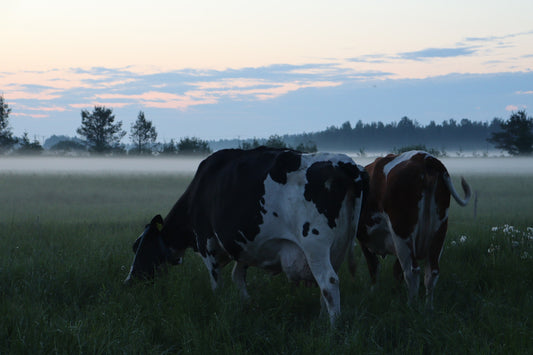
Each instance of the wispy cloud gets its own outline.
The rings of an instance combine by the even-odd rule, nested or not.
[[[180,93],[173,93],[165,91],[150,91],[132,94],[122,93],[112,93],[96,94],[95,98],[102,101],[109,100],[125,100],[124,104],[131,104],[140,103],[145,106],[159,108],[171,108],[185,110],[193,106],[215,104],[226,98],[234,100],[266,100],[273,99],[291,92],[306,88],[320,88],[331,87],[341,85],[341,82],[323,81],[316,81],[272,82],[262,79],[240,78],[209,81],[187,82],[190,89]]]
[[[293,91],[308,88],[319,88],[340,85],[340,82],[331,80],[334,69],[325,65],[309,65],[277,65],[257,68],[229,69],[224,71],[187,69],[185,70],[155,73],[137,73],[127,68],[113,69],[97,67],[88,69],[72,68],[64,71],[54,70],[38,72],[25,72],[20,76],[15,73],[3,73],[0,79],[0,85],[4,87],[7,98],[12,103],[17,104],[19,109],[26,110],[56,111],[102,104],[123,107],[140,103],[148,107],[169,108],[185,110],[191,106],[217,104],[223,97],[235,100],[264,100],[273,99]],[[36,106],[36,100],[42,103]]]
[[[527,109],[527,105],[514,105],[510,104],[512,105],[507,105],[505,109],[506,111],[511,112],[517,111],[523,109]]]
[[[504,40],[518,37],[533,34],[533,30],[529,31],[527,31],[515,33],[508,34],[500,36],[496,36],[474,37],[467,37],[466,36],[465,41],[472,42],[489,42],[500,41]]]
[[[18,89],[20,90],[8,91],[8,95],[10,100],[32,100],[47,101],[57,99],[61,97],[61,94],[57,90],[53,89],[45,89],[39,92],[31,92],[30,90]]]
[[[17,104],[17,110],[41,111],[48,112],[63,112],[67,111],[67,108],[58,106],[31,106],[19,104]]]
[[[477,50],[476,47],[458,47],[456,48],[429,48],[417,51],[399,53],[399,57],[402,59],[415,60],[419,61],[424,60],[438,58],[445,58],[465,56],[475,54]]]
[[[130,103],[122,102],[107,102],[95,100],[94,101],[90,101],[83,103],[75,103],[67,105],[71,108],[80,109],[90,109],[91,107],[98,106],[104,106],[112,108],[122,108],[126,107],[130,105]]]
[[[134,104],[139,103],[147,107],[185,110],[190,107],[193,106],[205,104],[215,104],[217,100],[206,96],[201,93],[193,93],[189,92],[183,95],[157,91],[150,91],[145,93],[135,94],[96,94],[96,98],[108,102],[104,100],[125,100],[125,102],[120,102],[121,107]]]
[[[337,86],[342,84],[341,82],[327,81],[299,81],[273,82],[262,79],[256,79],[239,78],[217,81],[192,83],[193,86],[196,86],[199,92],[203,92],[220,97],[226,96],[235,99],[251,99],[264,100],[273,99],[293,91],[295,91],[306,88],[321,88]]]
[[[490,57],[484,54],[495,48],[493,43],[471,38],[455,47],[429,48],[407,52],[362,55],[346,58],[318,58],[317,63],[297,64],[280,64],[256,67],[230,68],[222,70],[188,69],[161,71],[129,67],[117,68],[71,68],[42,71],[0,72],[0,91],[13,109],[14,122],[25,122],[22,128],[33,132],[41,122],[53,122],[65,132],[71,135],[79,124],[79,110],[101,105],[115,109],[120,120],[134,120],[139,109],[147,110],[152,119],[162,119],[158,123],[168,135],[179,126],[198,127],[196,132],[212,131],[211,136],[217,138],[221,130],[227,130],[226,136],[265,134],[265,129],[284,132],[289,125],[301,127],[296,130],[323,129],[325,125],[340,123],[327,121],[338,118],[345,121],[354,117],[367,117],[378,120],[394,119],[398,113],[416,117],[417,107],[433,102],[428,117],[436,120],[453,116],[479,118],[468,114],[468,96],[476,115],[487,117],[506,114],[505,108],[512,111],[531,104],[532,91],[529,82],[516,79],[532,75],[522,67],[516,70],[509,69],[522,57],[528,58],[530,51],[519,52],[512,57],[501,55]],[[516,77],[510,74],[502,79],[488,75],[481,77],[480,66],[491,69],[494,74],[516,72]],[[491,59],[465,69],[464,63],[472,62],[470,57]],[[413,76],[398,75],[406,66],[417,67]],[[452,94],[461,96],[459,108],[451,110]],[[431,110],[440,104],[439,97],[445,97],[438,117]],[[509,92],[517,95],[513,101],[502,100]],[[479,102],[480,92],[491,97],[485,102]],[[499,89],[498,95],[487,92],[487,88]],[[464,90],[475,86],[475,90]],[[229,130],[228,121],[233,122]],[[432,68],[438,68],[436,75]],[[527,41],[530,37],[520,37]]]
[[[383,54],[375,54],[371,55],[364,55],[357,57],[349,58],[346,60],[350,62],[363,63],[371,63],[378,64],[389,63],[390,61],[395,59],[396,58],[389,56],[391,55]]]
[[[46,118],[51,116],[48,114],[43,114],[25,113],[18,113],[16,112],[9,115],[14,116],[19,116],[35,118]]]

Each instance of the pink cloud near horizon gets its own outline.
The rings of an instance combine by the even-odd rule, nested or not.
[[[234,100],[243,100],[247,98],[263,101],[276,98],[294,91],[306,88],[316,88],[333,87],[342,85],[342,82],[324,81],[300,82],[269,82],[264,80],[252,79],[230,79],[226,80],[209,82],[189,83],[197,89],[187,91],[182,94],[177,94],[159,91],[149,91],[139,94],[130,94],[110,93],[98,94],[94,97],[99,100],[129,100],[129,103],[119,103],[120,107],[139,102],[148,107],[185,110],[191,106],[200,105],[214,104],[218,103],[221,98],[228,97]],[[80,109],[80,105],[72,106]]]

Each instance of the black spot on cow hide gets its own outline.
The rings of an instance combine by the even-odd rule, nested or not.
[[[287,183],[287,174],[299,169],[301,161],[301,154],[295,151],[262,147],[251,150],[228,149],[216,152],[201,162],[192,182],[170,213],[173,229],[181,225],[184,229],[196,232],[191,236],[196,240],[190,242],[203,256],[207,255],[207,241],[216,234],[217,241],[232,258],[238,258],[244,244],[253,241],[260,231],[264,215],[268,212],[265,208],[265,192],[264,181],[269,176],[277,183],[283,184]]]
[[[329,228],[335,228],[337,219],[348,189],[355,189],[355,180],[359,175],[359,169],[355,165],[347,163],[340,163],[335,167],[331,161],[314,162],[307,170],[306,175],[308,181],[305,187],[304,195],[305,199],[314,203],[319,213],[323,214],[327,219]]]
[[[310,224],[309,222],[305,222],[303,226],[302,234],[305,238],[307,236],[309,232]]]
[[[287,174],[291,172],[296,171],[300,167],[301,161],[301,154],[297,153],[293,151],[284,151],[277,157],[273,167],[271,168],[270,173],[271,178],[276,182],[282,184],[287,184]]]

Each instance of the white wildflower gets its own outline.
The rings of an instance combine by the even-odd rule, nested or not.
[[[496,226],[497,227],[492,227],[491,230],[493,232],[497,232],[498,231],[498,227]]]
[[[455,241],[451,241],[451,246],[456,246],[457,244]]]
[[[513,226],[506,224],[503,226],[503,230],[502,230],[504,234],[511,234],[515,233],[515,229],[514,226]]]
[[[461,235],[459,239],[460,242],[462,243],[466,242],[467,238],[467,236],[465,235]]]
[[[496,245],[491,243],[491,244],[487,251],[488,251],[489,255],[490,254],[494,253],[500,249],[500,246],[496,244]]]
[[[514,249],[515,248],[519,247],[520,243],[518,241],[514,240],[511,241],[511,245]]]

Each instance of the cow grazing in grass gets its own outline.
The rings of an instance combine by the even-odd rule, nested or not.
[[[201,256],[209,272],[212,288],[216,289],[220,282],[220,269],[231,261],[236,261],[231,277],[244,297],[248,297],[245,281],[246,269],[250,266],[260,267],[275,274],[283,271],[291,281],[315,281],[320,288],[322,305],[328,312],[332,322],[340,312],[339,280],[337,272],[348,250],[353,270],[352,246],[355,239],[364,190],[368,188],[368,176],[364,169],[356,164],[345,154],[304,154],[294,151],[261,147],[253,150],[220,150],[202,161],[191,183],[163,221],[160,215],[155,217],[135,243],[133,249],[136,254],[126,282],[130,282],[134,277],[150,277],[158,267],[166,262],[179,263],[186,249],[191,248]]]
[[[433,309],[433,293],[439,274],[439,262],[448,225],[448,210],[450,203],[450,194],[462,207],[467,204],[471,195],[471,189],[463,177],[461,183],[466,198],[461,199],[455,189],[444,165],[429,153],[421,151],[411,151],[398,155],[389,154],[385,157],[377,159],[366,167],[370,177],[370,187],[367,201],[361,215],[358,238],[367,261],[372,281],[376,282],[379,266],[378,255],[394,254],[397,258],[393,274],[401,281],[402,273],[408,287],[409,304],[418,293],[420,269],[417,260],[427,259],[425,269],[426,304],[429,309]]]

